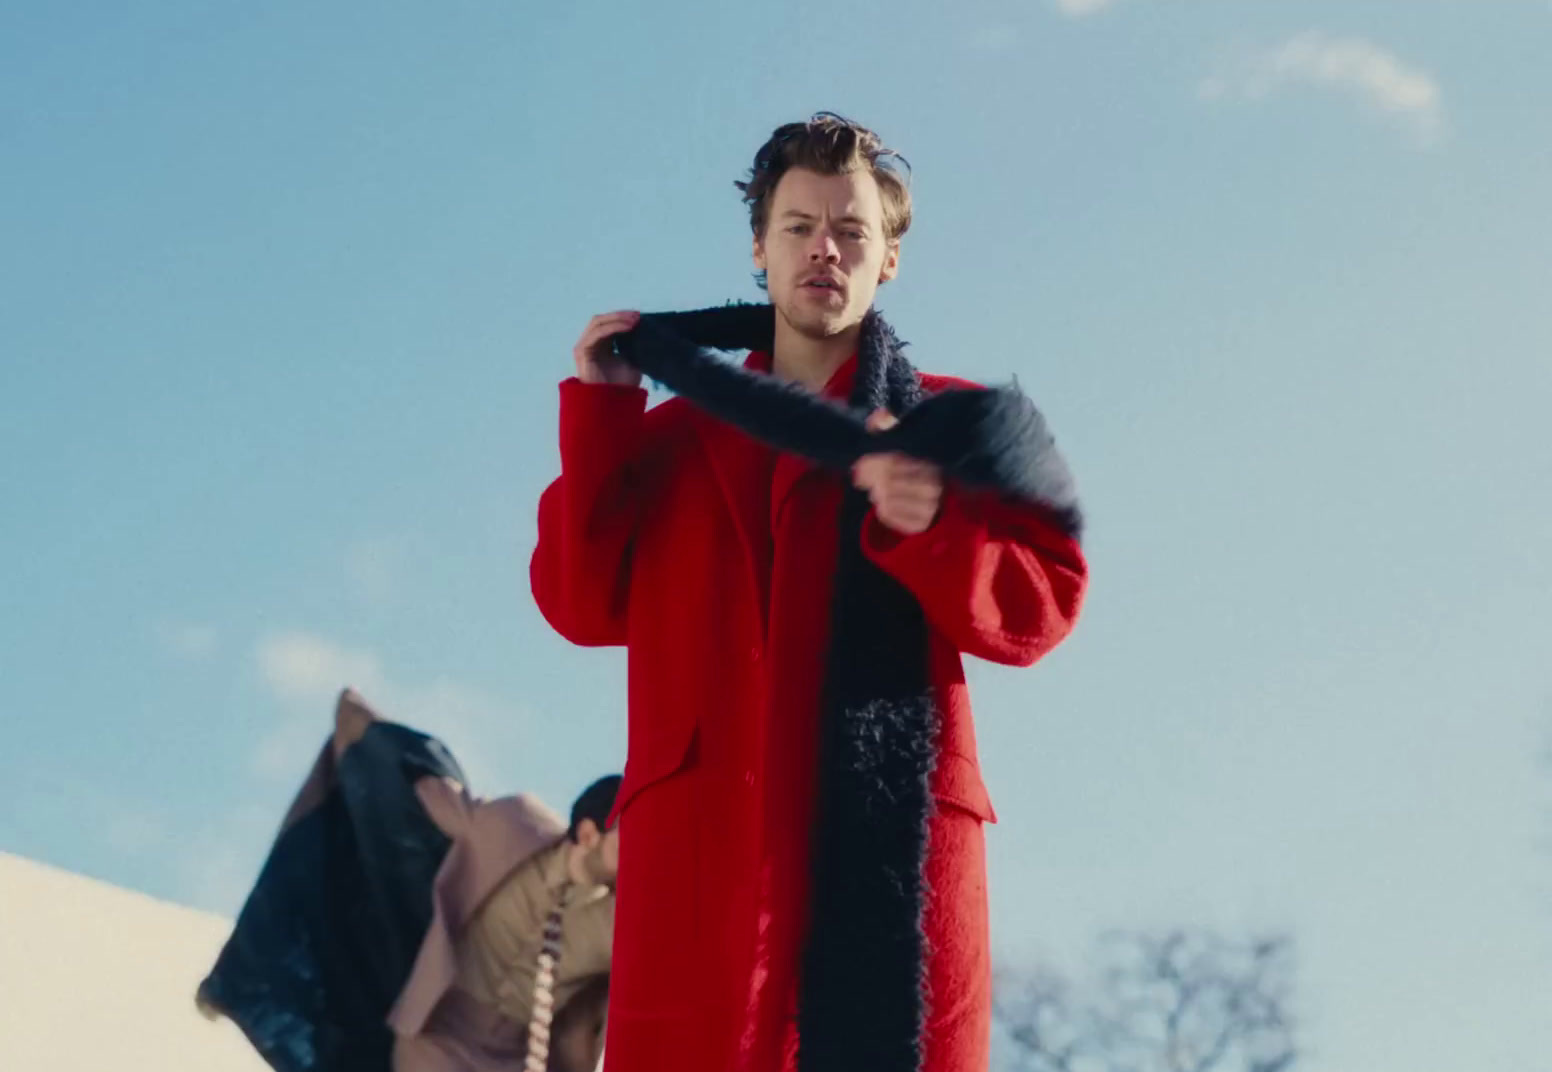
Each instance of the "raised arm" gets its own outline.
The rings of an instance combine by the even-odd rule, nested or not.
[[[1037,502],[945,484],[943,474],[933,465],[895,453],[865,457],[853,473],[859,486],[868,491],[873,505],[861,531],[864,553],[914,594],[932,626],[963,652],[1003,664],[1028,665],[1056,646],[1073,629],[1087,585],[1087,565],[1078,541],[1078,514],[1063,494],[1047,507]],[[1032,443],[1025,458],[1030,473],[1048,477],[1033,484],[1071,491],[1064,462],[1049,439]],[[897,422],[882,410],[869,419],[869,427],[883,431]]]
[[[1037,507],[1010,503],[994,496],[959,492],[952,488],[944,493],[938,516],[931,526],[913,535],[900,534],[871,513],[863,529],[864,550],[872,560],[910,590],[922,606],[930,624],[964,653],[1009,665],[1029,665],[1057,645],[1074,627],[1087,585],[1087,565],[1077,541]]]
[[[595,646],[623,644],[632,539],[638,514],[637,484],[647,395],[640,385],[641,376],[612,353],[611,337],[634,326],[639,314],[621,311],[592,318],[573,351],[577,375],[561,383],[559,427],[561,474],[542,494],[538,514],[538,542],[530,565],[531,588],[543,616],[562,635],[577,644]]]

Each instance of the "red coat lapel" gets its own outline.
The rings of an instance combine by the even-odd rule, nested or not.
[[[819,465],[804,457],[793,454],[783,453],[778,458],[772,480],[770,508],[772,517],[779,526],[783,511],[797,487],[806,478],[821,472]],[[849,396],[855,379],[856,361],[855,356],[840,367],[827,384],[823,392],[825,397],[843,400]],[[846,483],[851,483],[848,476]],[[767,357],[766,366],[770,363]]]

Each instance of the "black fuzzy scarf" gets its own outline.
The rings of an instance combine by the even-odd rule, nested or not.
[[[817,816],[813,836],[810,930],[804,952],[798,1016],[800,1072],[915,1072],[921,1067],[926,1010],[923,871],[939,719],[929,680],[926,621],[914,596],[864,556],[860,534],[870,503],[865,493],[851,487],[843,500],[820,733]],[[843,472],[866,453],[901,452],[939,465],[948,481],[1038,504],[1069,533],[1077,535],[1082,524],[1072,481],[1039,412],[1017,388],[949,390],[927,396],[891,327],[874,311],[863,322],[855,384],[846,406],[721,359],[706,350],[770,350],[774,341],[774,309],[768,305],[729,305],[695,312],[644,314],[635,330],[616,338],[618,353],[647,376],[756,438]],[[897,426],[880,434],[867,431],[864,420],[880,406],[901,418]]]

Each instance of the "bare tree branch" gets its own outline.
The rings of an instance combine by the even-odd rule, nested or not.
[[[1175,930],[1160,934],[1112,933],[1101,937],[1098,965],[1080,1000],[1077,988],[1051,970],[1000,974],[993,1013],[1016,1051],[1019,1068],[1032,1072],[1289,1072],[1298,1057],[1288,1008],[1292,973],[1292,942],[1282,935],[1235,942],[1210,933]]]

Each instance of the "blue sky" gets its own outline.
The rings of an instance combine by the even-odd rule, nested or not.
[[[1309,1072],[1542,1068],[1552,1047],[1552,609],[1552,207],[1552,4],[1504,0],[923,2],[748,5],[251,4],[165,0],[155,5],[60,3],[0,7],[0,619],[0,847],[205,908],[233,912],[347,682],[395,716],[443,734],[487,794],[531,788],[560,805],[623,750],[623,656],[571,648],[544,627],[526,589],[537,493],[555,472],[555,387],[588,315],[616,307],[680,308],[752,296],[746,224],[732,184],[771,127],[823,108],[869,122],[914,163],[917,212],[901,271],[879,300],[927,368],[994,381],[1016,375],[1046,411],[1077,472],[1090,520],[1091,599],[1075,637],[1032,672],[973,666],[981,750],[1001,824],[990,833],[995,940],[1003,958],[1077,964],[1100,929],[1180,923],[1295,934]]]

